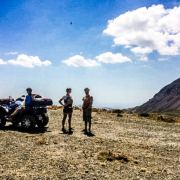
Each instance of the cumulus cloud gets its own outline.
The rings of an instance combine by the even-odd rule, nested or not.
[[[108,35],[114,36],[114,45],[123,45],[126,47],[132,46],[131,51],[136,54],[147,54],[152,52],[155,50],[161,55],[179,55],[180,53],[180,6],[172,9],[165,9],[163,5],[154,5],[148,8],[144,7],[137,9],[133,11],[129,11],[123,14],[112,20],[109,20],[107,28],[103,32]]]
[[[135,47],[130,49],[133,53],[138,54],[145,54],[153,52],[152,51],[152,49],[148,47],[143,48],[139,47]]]
[[[10,53],[5,53],[5,55],[11,55],[9,54],[14,55],[15,55],[19,52],[8,52]]]
[[[137,60],[141,61],[148,61],[148,58],[145,56],[141,56],[140,59]]]
[[[111,52],[108,52],[101,54],[98,56],[96,56],[96,59],[99,61],[97,62],[110,63],[114,64],[117,63],[131,62],[133,61],[130,61],[132,60],[127,57],[122,55],[121,53],[113,54]]]
[[[64,63],[68,65],[69,66],[76,66],[74,67],[82,66],[87,67],[100,66],[101,64],[94,60],[89,59],[85,59],[84,57],[79,55],[75,55],[75,56],[69,58],[69,59],[62,61]]]
[[[1,58],[0,61],[0,65],[1,65],[8,64],[2,60]]]
[[[26,67],[32,67],[30,68],[37,66],[47,66],[51,65],[51,62],[47,60],[45,61],[41,61],[38,56],[28,56],[24,54],[22,54],[18,56],[16,60],[8,60],[8,64],[9,63],[13,65],[18,65]]]
[[[127,45],[123,48],[131,48],[133,46]],[[114,46],[115,46],[115,45],[114,44]]]

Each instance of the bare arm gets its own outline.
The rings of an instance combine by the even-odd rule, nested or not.
[[[39,96],[39,94],[32,94],[32,99],[33,99],[37,96]]]
[[[63,107],[64,105],[62,102],[63,98],[62,97],[59,101],[59,102]]]
[[[83,105],[82,103],[81,110],[82,110],[84,106],[84,96],[83,99],[82,98],[83,101]]]

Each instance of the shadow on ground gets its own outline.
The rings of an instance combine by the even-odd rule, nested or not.
[[[16,131],[24,133],[35,134],[43,133],[47,132],[51,132],[52,131],[48,131],[48,127],[41,128],[37,127],[34,128],[36,129],[30,130],[25,130],[20,127],[21,126],[16,126],[10,125],[8,126],[6,126],[2,128],[0,128],[0,131]]]

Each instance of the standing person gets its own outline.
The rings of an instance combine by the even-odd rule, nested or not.
[[[89,88],[85,88],[84,90],[86,95],[84,96],[82,100],[83,100],[83,106],[82,104],[83,114],[83,121],[85,121],[85,133],[87,133],[87,123],[89,123],[89,132],[91,135],[91,116],[92,110],[93,98],[94,97],[89,94],[90,89]]]
[[[73,109],[72,107],[73,101],[72,96],[70,95],[72,90],[70,89],[72,88],[67,88],[66,90],[67,94],[62,97],[59,101],[59,102],[63,107],[64,105],[63,113],[62,127],[62,131],[65,132],[65,128],[64,128],[66,117],[67,119],[67,114],[69,118],[69,132],[71,132],[71,121]],[[62,102],[64,99],[64,104]]]
[[[31,107],[31,103],[32,99],[33,99],[40,94],[32,94],[32,88],[28,88],[26,89],[27,93],[24,103],[22,103],[24,104],[16,108],[16,110],[12,113],[10,117],[12,117],[12,118],[18,114],[20,112],[27,107]]]

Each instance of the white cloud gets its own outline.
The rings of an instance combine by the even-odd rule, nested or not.
[[[0,65],[1,65],[8,64],[2,60],[1,58],[0,61]]]
[[[80,56],[82,53],[81,51]]]
[[[159,61],[165,61],[169,60],[169,58],[159,58]]]
[[[131,48],[130,51],[131,51],[135,54],[145,54],[153,52],[152,51],[152,49],[148,47],[143,48],[139,47],[134,47],[136,48]]]
[[[127,45],[123,48],[131,48],[133,46]],[[115,46],[115,45],[114,44],[114,46]]]
[[[9,54],[14,55],[15,55],[19,52],[8,52],[10,53],[5,53],[5,55],[11,55]]]
[[[101,66],[101,64],[94,60],[88,59],[87,60],[82,56],[78,55],[74,55],[76,56],[71,57],[67,60],[61,61],[64,63],[68,65],[69,66],[73,66],[77,67],[79,66],[90,67],[97,66]]]
[[[148,58],[145,56],[143,56],[139,59],[137,60],[141,61],[148,61]]]
[[[115,45],[124,45],[125,47],[132,46],[131,51],[136,54],[147,54],[153,52],[155,49],[159,54],[164,55],[176,55],[180,54],[180,6],[172,9],[164,9],[164,5],[154,5],[148,8],[144,7],[137,9],[133,11],[129,11],[119,16],[113,20],[109,20],[107,28],[103,31],[105,34],[113,36]]]
[[[117,63],[132,62],[131,59],[130,59],[127,57],[122,55],[121,53],[113,54],[111,52],[108,52],[101,54],[98,56],[96,56],[96,59],[100,62],[107,63],[111,63],[113,64]]]
[[[43,66],[41,65],[47,66],[51,65],[51,62],[47,60],[42,62],[39,58],[38,56],[28,56],[24,54],[22,54],[18,56],[16,60],[8,60],[8,64],[9,63],[13,65],[18,65],[26,67]]]

